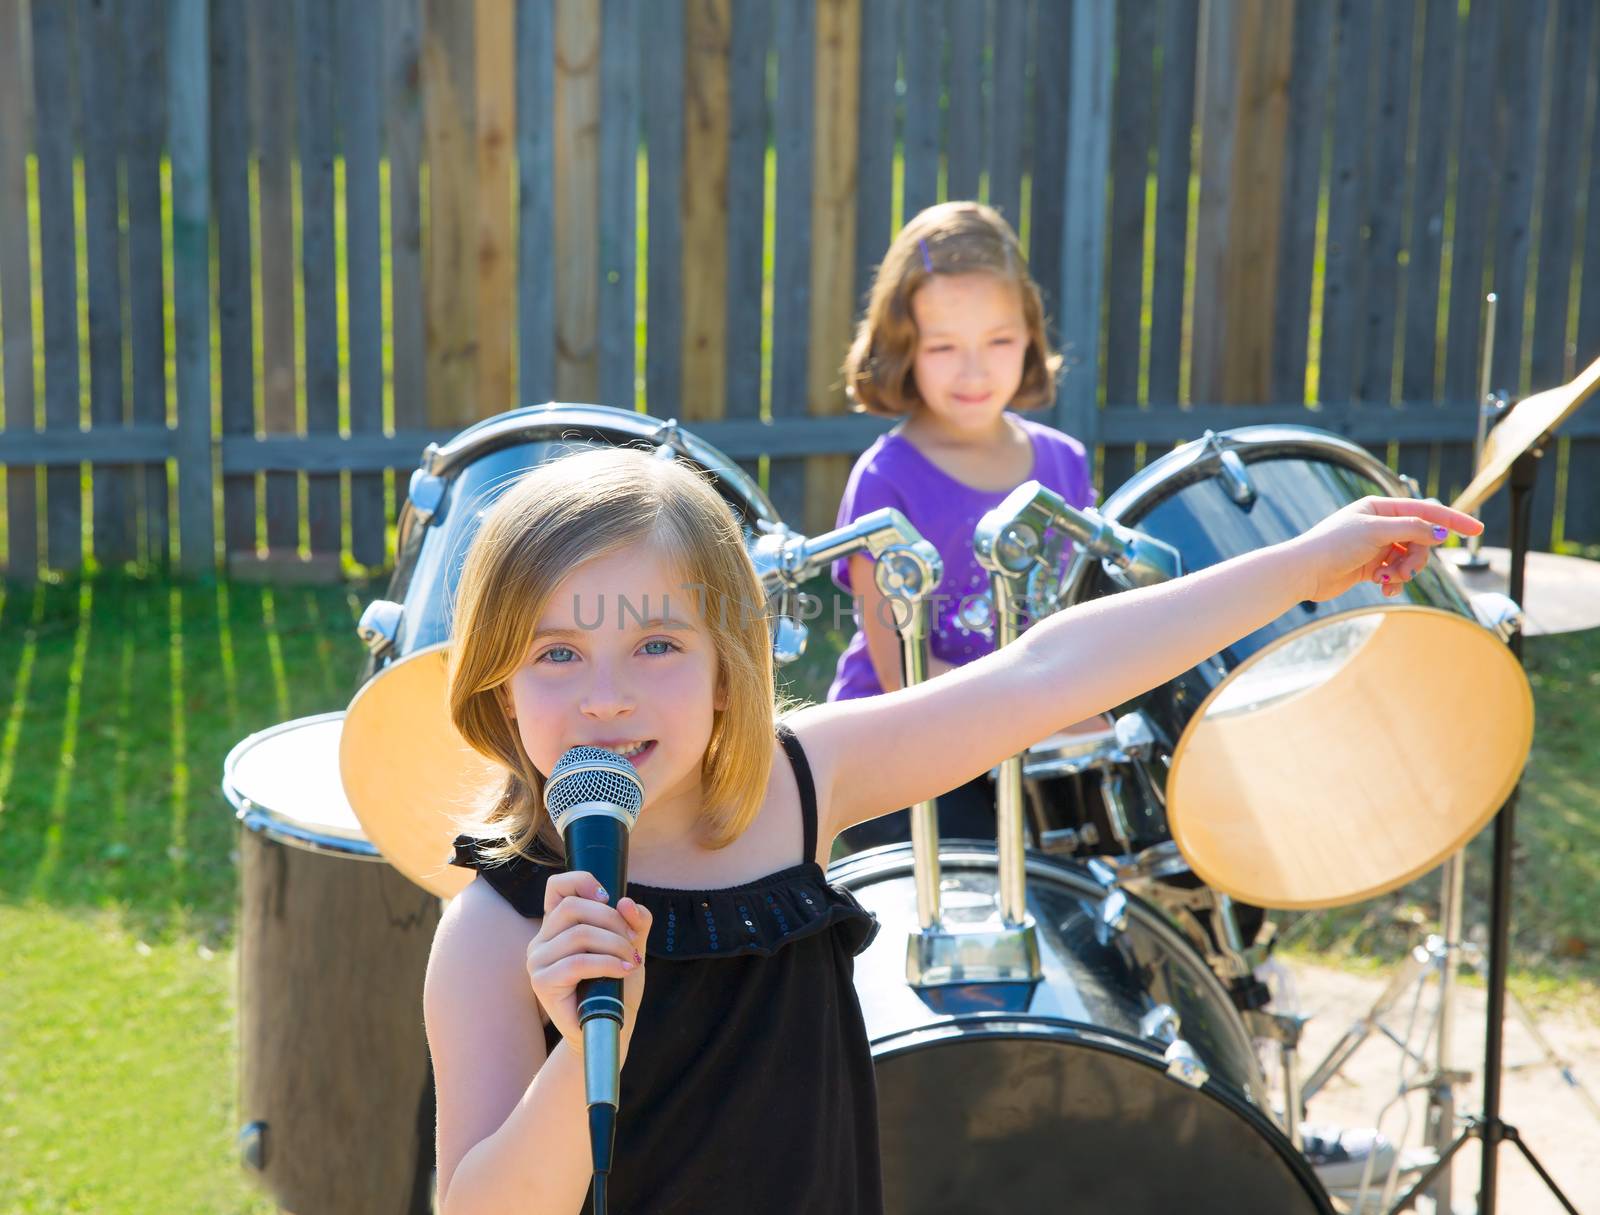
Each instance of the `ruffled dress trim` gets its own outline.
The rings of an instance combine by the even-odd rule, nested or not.
[[[862,953],[877,933],[878,921],[847,891],[830,884],[814,860],[787,868],[742,885],[705,890],[661,888],[630,882],[626,894],[648,909],[654,917],[647,946],[651,958],[681,961],[748,956],[771,957],[789,945],[837,926],[851,955]],[[503,862],[487,862],[479,855],[479,841],[467,835],[456,838],[451,864],[475,870],[524,917],[542,917],[546,882],[561,870],[519,857]]]

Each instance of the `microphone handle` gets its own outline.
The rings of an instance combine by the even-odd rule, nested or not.
[[[615,906],[625,892],[628,842],[628,828],[619,818],[602,811],[569,818],[564,837],[569,868],[589,872],[607,892],[611,905]],[[615,978],[581,980],[576,989],[580,1025],[585,1025],[597,1016],[613,1020],[620,1027],[623,1017],[622,982]]]

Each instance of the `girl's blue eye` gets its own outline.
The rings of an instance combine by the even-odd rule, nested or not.
[[[540,661],[547,661],[558,664],[564,664],[570,662],[576,653],[569,647],[563,646],[555,646],[545,652],[541,657]]]
[[[674,651],[676,647],[671,641],[664,639],[652,639],[645,642],[643,646],[647,653],[654,655],[662,655]],[[665,647],[660,649],[651,649],[651,647]]]

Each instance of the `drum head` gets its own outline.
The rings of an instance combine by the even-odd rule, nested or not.
[[[459,833],[458,817],[466,814],[504,779],[492,765],[466,744],[449,719],[447,695],[447,650],[442,644],[388,666],[358,692],[349,709],[339,749],[337,773],[367,835],[398,871],[441,898],[453,897],[474,877],[472,871],[450,865],[453,838]]]
[[[1131,1046],[1062,1028],[1003,1022],[948,1022],[898,1044],[879,1045],[876,1058],[886,1209],[928,1215],[973,1215],[978,1212],[1114,1211],[1128,1215],[1308,1215],[1332,1210],[1306,1164],[1258,1112],[1223,1089],[1188,1089]]]
[[[1173,753],[1166,817],[1174,839],[1199,878],[1241,900],[1264,907],[1293,909],[1335,906],[1374,897],[1429,871],[1479,833],[1511,791],[1531,745],[1533,709],[1528,681],[1511,650],[1493,633],[1461,615],[1417,607],[1352,615],[1261,652],[1231,674],[1193,718]]]
[[[1392,598],[1372,583],[1360,583],[1327,602],[1301,604],[1137,701],[1171,767],[1165,781],[1167,827],[1198,877],[1243,902],[1267,908],[1306,909],[1349,904],[1387,892],[1440,864],[1492,819],[1519,776],[1532,744],[1532,692],[1516,658],[1496,633],[1481,624],[1456,581],[1436,556]],[[1405,485],[1373,455],[1337,436],[1305,427],[1244,427],[1186,445],[1152,463],[1106,498],[1103,515],[1173,546],[1189,573],[1293,537],[1368,494],[1406,495]],[[1096,563],[1082,562],[1071,602],[1115,592]]]
[[[297,847],[365,859],[379,859],[378,849],[370,842],[340,788],[338,758],[344,715],[342,711],[289,721],[247,737],[233,748],[224,763],[223,790],[245,827]]]

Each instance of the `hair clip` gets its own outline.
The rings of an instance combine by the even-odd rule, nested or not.
[[[918,243],[922,261],[925,271],[932,274],[934,269],[927,244],[925,238],[919,238]]]

